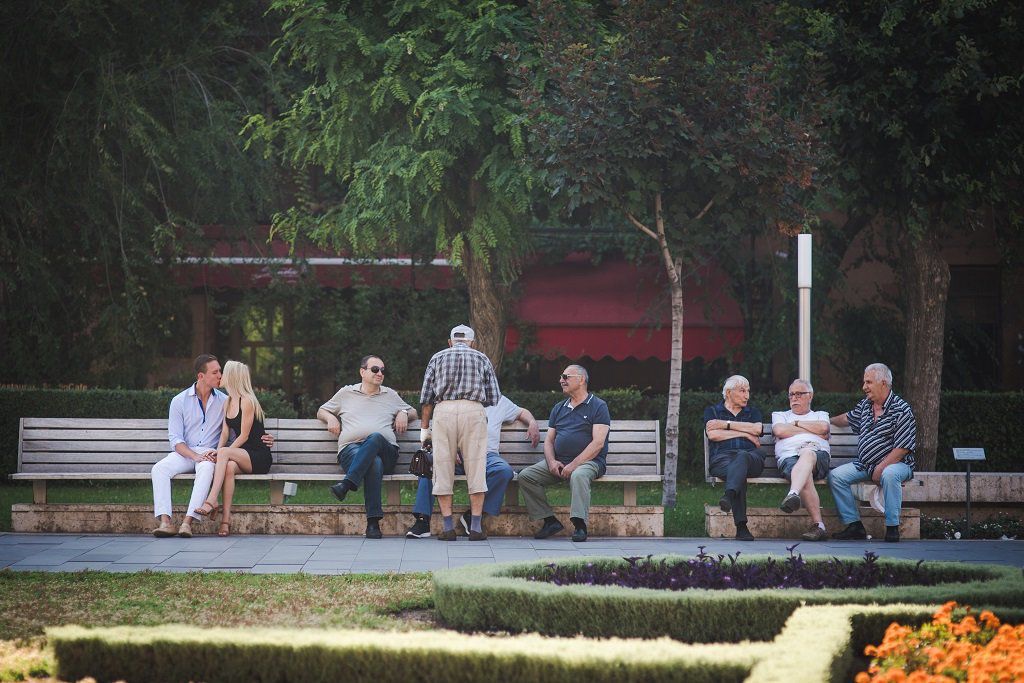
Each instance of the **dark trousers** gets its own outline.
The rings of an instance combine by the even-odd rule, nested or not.
[[[746,478],[751,477],[757,477],[762,473],[764,465],[764,457],[756,451],[750,450],[733,450],[729,451],[720,451],[710,458],[709,465],[709,474],[724,479],[726,491],[733,493],[732,500],[732,514],[735,524],[746,523]]]
[[[347,472],[345,478],[357,489],[363,485],[366,512],[369,519],[384,518],[381,500],[383,474],[393,474],[399,455],[399,449],[378,433],[373,433],[364,441],[350,444],[341,450],[338,456],[339,465]]]

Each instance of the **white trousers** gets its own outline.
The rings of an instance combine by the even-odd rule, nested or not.
[[[195,519],[202,519],[192,511],[203,503],[209,493],[214,475],[215,463],[207,461],[196,462],[176,452],[171,452],[152,467],[151,473],[154,503],[154,514],[157,518],[162,515],[172,516],[171,487],[171,480],[175,475],[195,472],[194,484],[186,515]]]

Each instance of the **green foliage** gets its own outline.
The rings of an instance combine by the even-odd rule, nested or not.
[[[1013,539],[1024,538],[1024,520],[1004,513],[999,513],[984,519],[973,519],[970,529],[970,538],[977,539]],[[923,517],[920,521],[921,538],[950,540],[963,538],[967,539],[967,520],[965,516],[954,519],[947,519],[939,517]]]
[[[471,566],[434,573],[435,606],[444,621],[460,629],[530,631],[551,635],[582,634],[591,637],[669,637],[686,642],[732,642],[767,639],[780,631],[794,610],[802,605],[850,604],[939,603],[953,599],[970,604],[1019,606],[1024,600],[1024,587],[1017,568],[989,565],[969,567],[972,581],[936,585],[817,590],[794,589],[665,591],[607,586],[561,586],[515,578],[529,570],[545,566],[544,562]],[[929,563],[930,570],[960,576],[966,566],[961,563]],[[579,565],[591,560],[560,560],[560,564]],[[879,560],[884,564],[915,564],[904,560]],[[626,561],[600,559],[601,563],[624,565]],[[690,558],[671,556],[670,561],[686,561]],[[756,562],[759,558],[743,558],[737,561]]]
[[[20,419],[24,417],[84,417],[132,419],[143,418],[167,418],[170,401],[182,389],[166,388],[151,390],[98,389],[48,389],[0,387],[0,476],[5,477],[16,470]],[[294,409],[280,391],[258,391],[257,396],[268,417],[292,418],[297,416]]]
[[[251,225],[273,205],[278,184],[272,165],[241,150],[236,136],[243,115],[272,103],[273,76],[269,78],[263,53],[274,31],[263,22],[263,0],[241,0],[231,3],[139,3],[123,0],[13,2],[0,7],[0,41],[6,47],[0,77],[6,105],[0,111],[0,259],[5,265],[0,271],[0,354],[5,360],[0,381],[83,381],[100,384],[140,386],[159,348],[186,356],[188,312],[173,274],[176,260],[201,238],[199,224],[218,222]]]

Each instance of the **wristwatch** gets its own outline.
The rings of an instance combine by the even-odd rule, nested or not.
[[[727,421],[726,431],[727,430],[731,430],[731,421]]]

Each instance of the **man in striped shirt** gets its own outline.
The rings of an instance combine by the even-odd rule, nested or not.
[[[452,517],[452,497],[455,472],[456,452],[461,453],[470,497],[471,519],[469,541],[481,541],[487,538],[481,527],[482,510],[486,491],[486,463],[487,423],[485,407],[496,405],[501,396],[493,367],[487,356],[473,348],[475,333],[468,325],[458,325],[451,330],[448,348],[435,354],[427,365],[421,392],[422,422],[421,443],[434,442],[432,493],[437,497],[443,518],[443,530],[437,539],[451,542],[457,538]]]
[[[916,447],[916,421],[910,405],[892,391],[892,373],[885,364],[875,363],[865,368],[862,386],[865,396],[852,411],[831,418],[831,423],[837,426],[850,426],[854,434],[858,435],[858,460],[833,469],[828,476],[828,482],[836,502],[838,514],[847,527],[832,537],[842,540],[867,539],[867,533],[862,523],[851,488],[853,484],[870,480],[882,489],[886,523],[885,542],[899,542],[899,517],[902,501],[902,484],[912,478],[915,461],[913,452]]]

